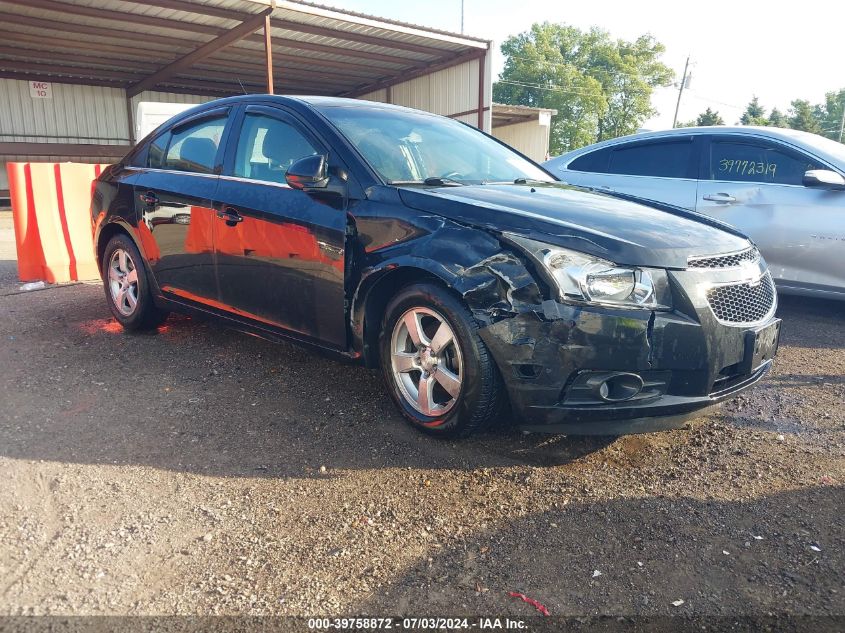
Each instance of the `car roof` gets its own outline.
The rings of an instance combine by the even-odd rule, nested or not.
[[[200,112],[206,109],[238,103],[276,103],[295,107],[301,105],[318,111],[329,107],[344,107],[363,108],[410,112],[435,116],[435,114],[398,105],[352,98],[311,95],[298,95],[294,96],[262,94],[247,94],[218,99],[204,103],[185,112],[185,114]]]
[[[814,134],[802,131],[784,128],[765,126],[720,126],[698,126],[642,132],[606,140],[571,151],[552,159],[546,162],[564,163],[568,164],[572,159],[589,152],[623,143],[706,134],[723,134],[740,135],[752,137],[764,137],[779,140],[793,146],[799,147],[833,163],[842,163],[842,158],[825,151],[812,141],[821,137]]]

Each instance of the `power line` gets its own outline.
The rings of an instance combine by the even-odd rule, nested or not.
[[[709,97],[691,89],[687,89],[691,92],[696,95],[700,98],[723,106],[740,109],[743,109],[747,106],[741,106],[720,101]]]
[[[563,87],[554,85],[546,86],[535,84],[526,83],[507,80],[498,80],[496,83],[506,84],[529,88],[558,92],[566,94],[576,94],[586,96],[602,96],[604,95],[583,91],[572,90]]]

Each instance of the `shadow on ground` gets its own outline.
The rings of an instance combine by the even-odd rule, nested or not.
[[[793,296],[779,295],[777,316],[784,321],[781,344],[793,344],[809,348],[845,348],[845,301],[839,301]]]
[[[744,501],[703,500],[686,497],[657,497],[577,502],[516,519],[503,516],[494,525],[451,543],[433,558],[420,561],[361,610],[366,613],[398,612],[402,614],[435,613],[440,615],[476,613],[538,615],[534,607],[508,595],[511,591],[523,593],[548,607],[552,615],[587,616],[602,614],[647,615],[747,615],[786,614],[840,615],[845,612],[845,561],[839,515],[845,501],[845,487],[829,486],[786,492]]]
[[[0,454],[13,458],[101,464],[143,464],[158,468],[226,476],[307,477],[318,475],[322,466],[334,469],[409,468],[471,469],[505,465],[560,466],[577,462],[612,445],[615,439],[525,435],[512,429],[495,430],[466,441],[437,441],[412,430],[402,421],[385,393],[378,372],[331,360],[291,345],[276,345],[181,316],[173,316],[157,333],[142,335],[125,334],[109,314],[99,285],[92,284],[0,298],[10,317],[0,324],[0,361],[6,369],[0,392],[3,401]],[[839,314],[839,305],[809,301],[803,322],[794,318],[802,306],[790,300],[783,302],[784,345],[843,347],[845,333],[829,327],[831,318]],[[779,391],[799,384],[842,384],[841,376],[776,374],[752,392],[776,398]],[[734,416],[735,426],[785,432],[762,407],[756,417]],[[658,441],[684,442],[684,431],[658,435]],[[813,328],[799,324],[821,318]]]
[[[406,426],[383,390],[379,373],[353,364],[339,362],[291,345],[273,344],[182,316],[173,315],[163,327],[151,334],[126,334],[108,314],[100,286],[86,285],[3,297],[12,318],[0,326],[4,342],[0,359],[8,369],[0,390],[5,403],[0,431],[0,454],[13,458],[101,464],[135,464],[216,475],[283,477],[311,477],[325,464],[332,468],[473,468],[511,464],[556,465],[571,463],[610,444],[615,438],[565,438],[558,436],[526,435],[512,429],[495,429],[467,441],[436,441]]]

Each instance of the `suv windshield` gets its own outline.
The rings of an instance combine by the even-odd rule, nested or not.
[[[491,182],[512,182],[518,179],[546,181],[550,182],[554,179],[530,162],[501,144],[468,126],[451,119],[403,110],[373,107],[325,107],[320,110],[355,147],[372,168],[389,184],[425,183],[428,178],[432,180],[427,184],[475,184]]]
[[[826,154],[832,157],[840,164],[836,165],[841,168],[845,168],[845,145],[817,134],[794,130],[781,130],[790,136],[804,144],[809,149],[818,151]]]

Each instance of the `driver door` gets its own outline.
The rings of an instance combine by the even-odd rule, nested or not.
[[[845,283],[843,272],[842,242],[832,232],[841,225],[845,206],[845,192],[804,186],[803,175],[809,169],[828,169],[813,157],[769,139],[713,135],[704,156],[702,179],[699,184],[696,210],[732,225],[748,235],[758,245],[778,286],[826,289],[841,288]]]
[[[331,347],[346,348],[345,291],[344,287],[346,218],[344,199],[337,191],[304,191],[291,188],[285,181],[286,170],[296,160],[316,154],[328,155],[328,149],[298,121],[280,109],[267,106],[248,106],[234,129],[215,197],[214,244],[221,302],[224,309],[259,326],[287,330]]]

